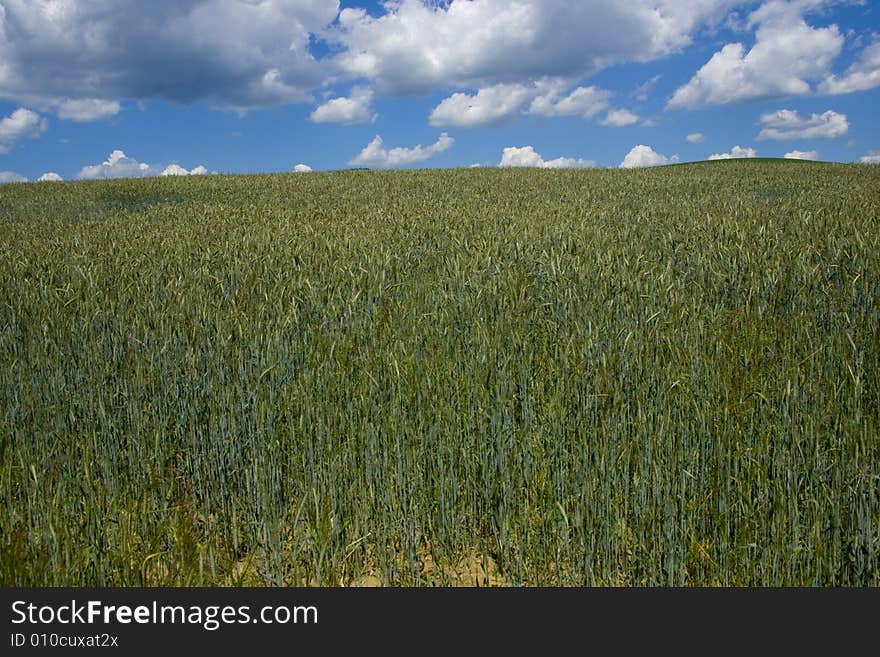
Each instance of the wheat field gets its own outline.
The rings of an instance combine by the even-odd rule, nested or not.
[[[781,161],[729,161],[634,170],[475,169],[192,177],[0,186],[0,584],[4,586],[341,586],[355,585],[880,586],[880,167]]]

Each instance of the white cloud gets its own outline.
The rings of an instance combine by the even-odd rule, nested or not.
[[[880,150],[875,150],[877,151],[872,151],[861,157],[859,161],[865,164],[880,164]]]
[[[163,169],[159,176],[185,176],[189,175],[189,171],[180,166],[176,164],[172,164]]]
[[[122,150],[114,150],[103,163],[95,165],[88,165],[82,168],[76,177],[80,179],[121,178],[130,177],[142,177],[150,175],[150,166],[127,157]]]
[[[620,108],[609,111],[600,123],[603,125],[614,127],[623,127],[639,122],[639,116],[629,110],[624,108]]]
[[[659,74],[654,76],[636,88],[632,95],[636,100],[642,102],[646,101],[657,82],[661,79],[662,75]]]
[[[700,144],[704,142],[705,136],[701,133],[692,133],[687,135],[685,139],[688,143],[695,144]]]
[[[0,97],[36,107],[53,107],[64,101],[103,98],[161,99],[181,103],[204,101],[214,106],[245,110],[291,102],[310,102],[310,92],[327,78],[327,68],[310,50],[311,35],[320,33],[338,16],[338,0],[183,0],[172,2],[145,2],[141,0],[3,0],[0,9]]]
[[[722,20],[727,9],[739,0],[649,0],[572,2],[568,0],[448,0],[444,1],[401,0],[384,3],[382,14],[374,15],[361,8],[344,8],[330,37],[344,49],[334,60],[349,75],[373,80],[383,92],[393,94],[420,93],[441,87],[456,86],[474,89],[553,76],[577,79],[616,63],[627,61],[646,61],[674,52],[688,45],[699,28]]]
[[[793,150],[784,154],[784,158],[787,159],[813,160],[814,161],[818,159],[818,152],[814,150],[812,151],[807,151]]]
[[[371,123],[376,120],[377,114],[372,111],[371,106],[373,98],[373,91],[366,87],[357,86],[352,88],[349,96],[334,98],[316,108],[310,115],[310,121],[317,123],[337,123],[349,125]]]
[[[58,118],[65,120],[71,120],[77,122],[88,122],[110,117],[119,113],[121,107],[119,101],[106,101],[98,99],[76,99],[74,100],[65,100],[60,102],[56,110]]]
[[[759,134],[757,139],[784,140],[828,138],[835,138],[844,135],[848,132],[849,126],[846,115],[829,110],[821,114],[812,113],[809,118],[801,117],[796,111],[785,109],[763,115],[760,120],[763,127]]]
[[[64,180],[60,175],[54,172],[46,172],[40,176],[37,180],[42,182],[49,181],[56,182]]]
[[[377,135],[356,157],[349,161],[349,165],[382,168],[396,168],[424,161],[446,150],[452,146],[454,139],[443,132],[435,143],[426,147],[419,145],[412,148],[397,147],[390,149],[386,148],[381,137]]]
[[[442,101],[432,112],[430,119],[432,125],[440,127],[476,127],[500,123],[522,113],[549,117],[578,116],[585,119],[591,119],[604,110],[610,110],[602,124],[616,126],[629,125],[638,121],[640,117],[625,109],[608,109],[611,92],[594,86],[571,88],[571,81],[563,78],[543,78],[526,84],[518,83],[506,83],[478,89],[475,94],[455,93]]]
[[[174,163],[164,168],[159,175],[162,176],[176,176],[199,175],[204,175],[208,173],[207,169],[204,166],[200,165],[191,170],[188,170],[175,163]]]
[[[880,86],[880,41],[864,49],[858,60],[851,65],[842,78],[831,75],[820,84],[819,89],[820,93],[835,95],[867,90]]]
[[[200,165],[191,170],[187,170],[177,164],[163,165],[152,165],[140,162],[127,156],[123,151],[117,149],[110,154],[107,160],[100,164],[85,166],[77,173],[77,178],[86,180],[95,179],[130,178],[156,176],[200,175],[208,172],[206,168]]]
[[[0,171],[0,184],[9,183],[23,182],[27,182],[27,178],[15,172],[9,171]]]
[[[289,103],[313,103],[312,91],[350,80],[363,81],[385,95],[432,92],[438,89],[475,90],[502,84],[530,84],[550,76],[576,81],[617,63],[649,61],[681,51],[704,29],[721,23],[730,8],[754,0],[593,0],[584,3],[565,0],[393,0],[371,4],[369,9],[348,6],[340,12],[340,0],[188,0],[153,2],[138,0],[2,0],[3,16],[0,25],[0,99],[85,120],[112,116],[115,101],[98,99],[162,100],[186,104],[203,102],[211,106],[243,111]],[[323,114],[372,118],[371,112],[357,113],[340,102],[315,110],[318,121]],[[655,80],[648,80],[634,95],[645,98]],[[92,108],[61,107],[71,102],[92,102]]]
[[[710,160],[724,160],[729,159],[752,158],[756,157],[756,153],[755,149],[748,147],[742,147],[736,145],[728,152],[712,154],[707,158]]]
[[[814,29],[803,19],[803,13],[821,4],[821,0],[769,0],[749,16],[748,27],[757,26],[755,45],[747,52],[743,43],[729,43],[713,55],[688,83],[678,88],[668,102],[668,108],[696,108],[704,106],[810,94],[811,82],[826,76],[831,63],[841,51],[844,39],[836,25]]]
[[[503,149],[502,156],[499,166],[506,167],[564,168],[587,168],[596,166],[595,161],[562,157],[551,160],[545,160],[536,152],[532,146],[508,147]]]
[[[631,149],[620,164],[620,168],[632,168],[656,166],[675,163],[678,162],[678,156],[668,157],[655,151],[651,147],[644,145],[637,145]]]
[[[40,136],[47,128],[47,120],[40,117],[37,113],[25,108],[18,108],[8,116],[0,120],[0,154],[8,152],[16,142],[26,138],[34,138]],[[0,72],[2,72],[2,63],[0,63]]]
[[[533,99],[528,113],[546,116],[579,116],[587,120],[609,107],[610,92],[594,86],[584,87],[578,87],[563,97],[564,91],[567,85],[564,80],[546,81],[539,85],[540,93]]]
[[[466,128],[490,125],[504,121],[521,111],[524,105],[534,94],[533,90],[523,84],[500,84],[480,89],[473,95],[462,93],[455,93],[445,99],[432,111],[429,121],[432,126],[441,127]]]
[[[311,167],[305,164],[299,163],[294,166],[293,169],[294,172],[303,173],[307,173],[313,171]]]

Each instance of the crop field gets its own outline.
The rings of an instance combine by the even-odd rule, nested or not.
[[[0,186],[0,580],[3,586],[388,585],[393,586],[880,585],[880,166],[741,160],[633,170],[481,169],[217,176]]]

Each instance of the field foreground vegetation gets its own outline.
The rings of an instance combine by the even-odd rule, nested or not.
[[[7,586],[214,585],[880,585],[880,166],[734,161],[627,171],[451,170],[200,177],[1,186],[0,194],[0,584]]]

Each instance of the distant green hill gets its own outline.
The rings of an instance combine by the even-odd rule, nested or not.
[[[841,165],[846,166],[846,164],[816,160],[812,160],[785,158],[753,157],[755,158],[733,158],[710,160],[705,160],[677,163],[669,166],[680,166],[692,164],[740,163],[748,165],[801,163],[812,164]]]

